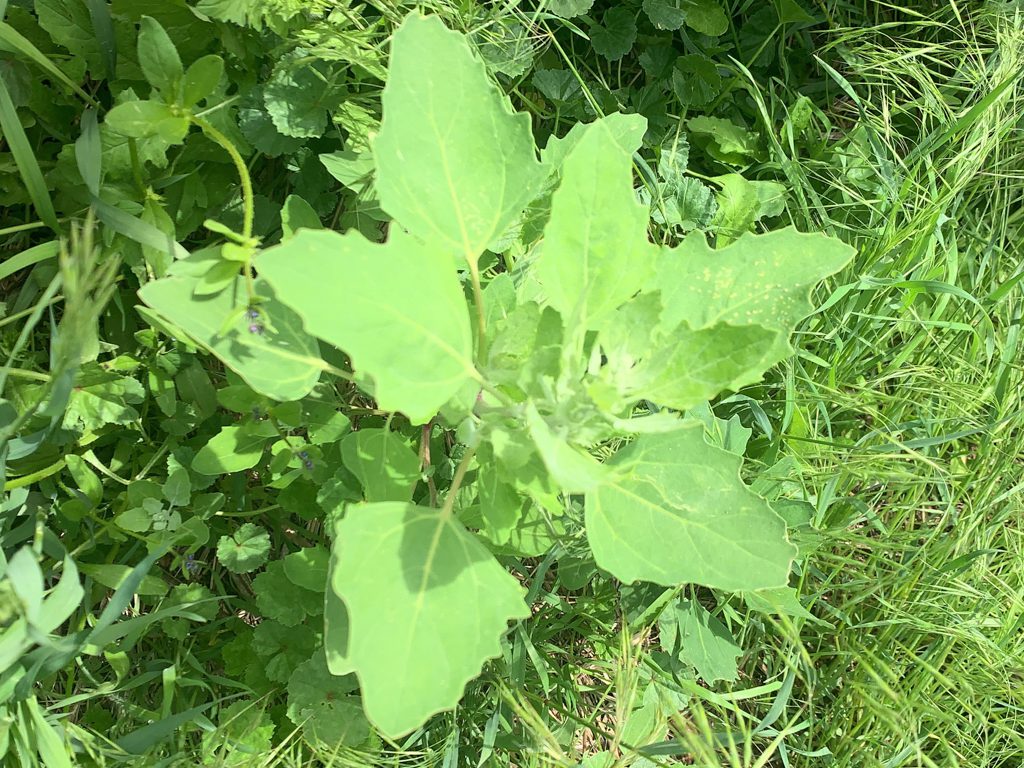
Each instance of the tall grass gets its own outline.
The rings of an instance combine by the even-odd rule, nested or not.
[[[841,94],[833,120],[850,119],[847,174],[836,164],[802,162],[806,199],[821,202],[797,212],[800,225],[823,227],[857,246],[860,255],[803,341],[804,353],[791,368],[800,398],[788,437],[789,447],[814,469],[829,494],[818,496],[819,523],[828,533],[828,543],[810,561],[802,590],[816,597],[816,612],[834,623],[834,631],[806,624],[798,639],[807,652],[793,656],[810,726],[788,742],[807,751],[829,749],[835,766],[1006,766],[1019,764],[1024,751],[1024,470],[1024,403],[1021,396],[1021,202],[1024,195],[1024,18],[1009,5],[950,4],[924,17],[884,7],[876,27],[837,28],[823,54],[840,53],[847,66],[833,74],[841,93],[848,82],[857,98]],[[791,765],[821,763],[790,754]]]

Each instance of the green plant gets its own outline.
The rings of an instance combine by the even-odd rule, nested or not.
[[[786,540],[784,520],[739,479],[740,458],[706,441],[701,421],[682,415],[721,392],[752,383],[792,351],[787,340],[796,322],[810,311],[809,288],[847,263],[853,252],[834,240],[787,231],[743,239],[714,252],[699,235],[661,250],[647,240],[647,211],[634,197],[630,163],[645,129],[644,120],[616,114],[576,128],[537,157],[524,115],[513,115],[465,40],[434,19],[413,15],[395,33],[383,103],[383,122],[372,150],[381,208],[394,218],[386,243],[375,243],[356,232],[301,231],[251,260],[258,275],[249,298],[237,283],[211,295],[203,285],[207,268],[200,253],[169,266],[169,277],[144,286],[140,296],[163,317],[218,356],[263,395],[285,400],[306,395],[324,371],[357,383],[384,412],[401,414],[429,438],[433,426],[454,430],[461,456],[441,500],[433,480],[416,487],[427,466],[390,429],[354,432],[354,455],[341,451],[346,469],[360,481],[347,489],[364,502],[337,508],[325,619],[327,664],[334,674],[356,673],[367,715],[386,736],[406,734],[438,710],[454,707],[485,659],[496,655],[508,621],[529,616],[522,589],[493,553],[531,554],[523,536],[551,537],[559,527],[583,526],[597,566],[625,581],[699,584],[736,592],[786,588],[795,549]],[[274,434],[249,421],[225,442],[224,461],[246,455],[238,441],[253,439],[254,456]],[[314,338],[349,355],[352,373],[320,361]],[[521,258],[492,266],[515,243]]]

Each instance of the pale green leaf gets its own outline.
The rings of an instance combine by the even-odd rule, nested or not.
[[[251,523],[245,523],[230,536],[220,536],[217,547],[217,559],[228,570],[234,573],[245,573],[256,569],[265,563],[270,550],[270,540],[269,535],[263,528]]]
[[[117,105],[106,114],[105,125],[121,135],[137,139],[155,137],[169,144],[176,144],[183,140],[189,128],[189,122],[187,118],[177,114],[167,105],[161,102],[148,101],[130,101]]]
[[[338,562],[332,577],[332,588],[343,598],[349,614],[348,657],[360,680],[365,709],[370,720],[387,736],[395,737],[411,731],[436,712],[456,706],[468,681],[479,673],[485,660],[500,653],[500,639],[509,621],[529,616],[522,587],[456,519],[438,510],[397,503],[353,505],[337,527]]]
[[[694,667],[705,683],[711,684],[719,680],[734,681],[738,678],[737,660],[742,652],[726,626],[697,602],[685,598],[664,612],[659,621],[659,638],[663,649],[681,661]]]
[[[692,583],[729,590],[748,590],[785,586],[796,549],[786,539],[785,524],[762,498],[753,493],[739,478],[741,459],[704,441],[702,424],[690,422],[675,432],[643,435],[618,452],[609,463],[615,471],[613,480],[586,496],[587,536],[598,565],[625,582],[643,580],[665,585]]]
[[[140,66],[147,80],[152,86],[173,98],[184,73],[182,63],[177,50],[169,35],[157,20],[149,16],[142,16],[137,46]]]
[[[735,390],[758,381],[769,366],[769,354],[780,333],[757,325],[737,326],[720,323],[711,327],[693,330],[685,322],[655,341],[649,350],[612,381],[627,403],[642,399],[679,410],[685,410],[712,398],[726,390]]]
[[[241,471],[255,466],[262,457],[266,443],[278,433],[269,421],[247,423],[241,426],[228,426],[223,428],[198,451],[192,461],[192,470],[198,473],[211,476]]]
[[[361,429],[346,436],[341,443],[342,462],[361,483],[365,500],[369,502],[396,501],[410,502],[421,473],[419,457],[403,437],[386,429]]]
[[[643,118],[614,115],[589,126],[565,159],[561,184],[552,197],[552,213],[546,228],[536,269],[550,304],[562,315],[568,325],[591,329],[640,289],[653,273],[656,249],[647,239],[648,210],[636,201],[632,180],[632,152],[637,148],[622,143],[623,136],[635,137],[636,133],[619,130],[618,123],[642,122]]]
[[[594,4],[595,0],[550,0],[546,5],[546,9],[552,13],[565,18],[570,18],[582,15],[589,12]]]
[[[685,321],[692,329],[706,328],[722,323],[738,326],[758,325],[781,334],[766,355],[764,365],[774,364],[793,353],[788,340],[797,322],[811,311],[810,292],[813,285],[842,268],[853,256],[853,248],[821,234],[803,234],[789,228],[761,235],[746,235],[727,247],[716,250],[710,248],[702,234],[692,233],[676,248],[663,250],[650,289],[661,291],[663,303],[662,328],[671,329]]]
[[[319,592],[324,590],[327,579],[329,555],[327,550],[319,546],[303,548],[283,558],[284,570],[289,580],[294,584],[308,590]]]
[[[208,349],[242,377],[257,392],[277,400],[295,400],[309,393],[319,378],[323,365],[316,340],[304,333],[297,315],[275,299],[271,287],[261,280],[256,281],[256,293],[266,300],[260,302],[260,309],[269,319],[267,330],[262,334],[251,333],[244,318],[238,310],[245,307],[247,299],[243,277],[237,278],[234,285],[214,295],[198,297],[192,295],[200,278],[182,275],[170,277],[148,283],[140,289],[139,296],[151,307]],[[225,329],[225,321],[236,312],[239,318]]]
[[[499,473],[496,461],[492,457],[491,461],[481,463],[477,485],[478,497],[484,532],[490,540],[499,545],[507,543],[522,515],[524,500],[512,485],[503,481]]]
[[[279,297],[302,317],[306,330],[347,352],[357,373],[373,378],[375,398],[382,409],[403,412],[416,424],[425,423],[469,382],[479,378],[472,361],[472,339],[467,306],[452,257],[393,228],[387,244],[373,244],[356,231],[343,236],[329,231],[302,231],[288,241],[263,253],[256,259],[261,276],[273,286]],[[389,278],[381,279],[383,269]]]
[[[604,465],[585,452],[570,445],[564,436],[557,435],[540,414],[533,402],[528,402],[526,409],[526,424],[531,438],[534,442],[548,472],[560,490],[569,493],[582,493],[594,490],[602,483],[609,480],[609,473]]]
[[[438,18],[410,14],[393,36],[389,74],[382,96],[383,120],[373,148],[377,171],[377,189],[384,210],[416,235],[463,256],[472,263],[489,244],[503,234],[539,189],[543,179],[543,170],[536,158],[528,114],[513,114],[507,98],[490,82],[485,68],[462,35],[447,30]]]

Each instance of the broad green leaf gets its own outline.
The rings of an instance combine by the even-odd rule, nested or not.
[[[388,78],[382,95],[383,120],[373,148],[377,171],[377,188],[383,209],[414,234],[474,263],[483,250],[507,229],[540,188],[544,172],[536,157],[528,114],[514,114],[507,99],[488,78],[485,67],[462,35],[447,30],[438,18],[413,14],[408,16],[393,36]]]
[[[386,429],[361,429],[346,436],[341,443],[342,462],[362,484],[365,501],[371,502],[396,501],[407,502],[412,500],[412,495],[421,473],[419,457],[403,437]]]
[[[643,580],[665,585],[693,583],[728,590],[749,590],[785,586],[796,549],[786,539],[785,524],[764,500],[744,485],[739,474],[741,458],[706,443],[702,424],[691,422],[674,432],[643,435],[620,451],[609,462],[615,472],[613,480],[586,495],[587,536],[598,565],[625,582]]]
[[[552,13],[565,18],[570,18],[582,15],[589,12],[593,5],[595,0],[550,0],[546,5],[546,9]]]
[[[719,680],[732,681],[738,678],[737,660],[742,653],[728,629],[720,620],[713,616],[700,604],[692,600],[684,599],[667,609],[659,619],[659,640],[664,650],[681,661],[694,667],[705,683],[711,684]]]
[[[269,535],[263,528],[251,523],[245,523],[233,534],[229,536],[220,536],[217,547],[217,559],[228,570],[234,573],[245,573],[256,569],[265,563],[270,550],[270,542]]]
[[[685,24],[696,31],[709,36],[720,36],[728,30],[728,18],[717,0],[644,0],[643,8],[653,24],[660,29],[676,30]]]
[[[728,18],[718,0],[689,0],[691,5],[688,11],[686,21],[687,26],[702,34],[710,36],[718,36],[724,34],[728,29]]]
[[[363,712],[359,697],[353,693],[356,687],[356,682],[353,676],[339,677],[330,674],[322,652],[318,651],[311,659],[298,666],[289,680],[287,689],[288,697],[287,716],[297,725],[301,727],[308,741],[330,748],[336,748],[340,745],[359,746],[370,737],[370,727]]]
[[[330,231],[302,231],[287,242],[263,252],[256,261],[261,276],[271,284],[279,297],[302,317],[306,330],[347,352],[357,373],[373,378],[375,398],[382,409],[403,412],[416,424],[426,423],[449,400],[478,376],[472,361],[472,341],[468,310],[452,257],[430,245],[420,242],[393,226],[387,244],[373,244],[356,231],[343,236]]]
[[[481,462],[477,486],[478,497],[483,525],[483,529],[489,539],[499,545],[507,543],[522,515],[524,500],[513,486],[503,481],[498,471],[497,462],[492,458],[489,462]]]
[[[145,15],[141,20],[138,42],[139,63],[148,83],[172,99],[176,96],[177,88],[182,79],[184,72],[181,60],[174,44],[168,34],[157,20]]]
[[[103,586],[116,590],[125,584],[130,582],[134,569],[126,565],[114,564],[95,564],[79,563],[79,568],[81,572]],[[158,575],[143,575],[132,593],[144,596],[164,596],[168,591],[168,586]]]
[[[247,296],[243,278],[237,278],[234,285],[214,295],[198,297],[193,295],[200,278],[182,275],[170,277],[148,283],[140,289],[139,296],[152,308],[204,346],[244,379],[254,390],[273,399],[285,401],[298,399],[309,393],[319,378],[323,365],[316,340],[304,333],[298,316],[275,298],[271,287],[264,280],[257,280],[255,286],[258,295],[266,299],[260,302],[260,310],[269,320],[264,334],[254,334],[247,329],[248,322],[238,311],[246,306]],[[224,322],[237,313],[237,319],[226,328]]]
[[[787,339],[799,321],[811,311],[810,292],[814,285],[843,267],[853,256],[853,249],[839,241],[819,234],[802,234],[791,228],[760,235],[746,235],[727,247],[713,251],[701,233],[690,234],[677,248],[663,250],[649,290],[661,290],[663,304],[662,327],[669,330],[684,322],[695,330],[725,323],[736,326],[757,325],[781,334],[766,354],[765,366],[778,362],[793,353]]]
[[[688,120],[686,124],[689,131],[700,141],[709,142],[709,153],[717,159],[736,164],[743,164],[745,160],[757,154],[760,143],[760,137],[743,126],[727,119],[701,115]],[[716,178],[719,182],[723,177]]]
[[[737,174],[727,174],[714,179],[722,186],[717,198],[719,207],[712,224],[718,234],[717,243],[720,247],[729,244],[753,228],[754,224],[764,217],[778,215],[784,210],[786,193],[785,187],[777,182],[763,181],[750,181]]]
[[[559,489],[567,493],[583,493],[595,490],[600,484],[609,480],[609,474],[605,466],[588,454],[570,445],[565,439],[554,432],[538,411],[534,403],[530,402],[526,408],[526,424],[531,438],[534,442],[548,472]]]
[[[701,54],[690,54],[677,58],[672,70],[671,79],[673,90],[684,106],[702,106],[710,103],[721,91],[722,79],[714,62]]]
[[[334,590],[344,599],[350,622],[348,657],[358,675],[367,716],[387,736],[396,737],[414,729],[434,713],[456,706],[468,681],[479,673],[484,661],[500,652],[499,640],[509,621],[529,616],[522,587],[457,520],[441,511],[397,503],[353,505],[338,525],[335,546],[339,551],[337,566],[331,578]]]
[[[336,88],[329,87],[327,73],[318,71],[323,68],[307,57],[290,57],[279,62],[264,89],[264,106],[276,128],[282,135],[298,138],[315,138],[321,136],[328,127],[328,112],[334,109],[343,98],[343,94]]]
[[[225,426],[199,450],[193,459],[191,467],[196,473],[213,476],[241,471],[255,466],[260,460],[269,439],[277,435],[277,431],[269,421],[247,423],[240,426]]]
[[[283,234],[284,238],[292,237],[300,228],[319,229],[323,227],[320,218],[310,204],[298,195],[289,195],[286,199],[281,212]]]
[[[305,589],[316,592],[323,592],[327,581],[329,554],[327,550],[319,546],[303,548],[283,558],[284,570],[289,579],[292,583]]]
[[[318,636],[307,623],[288,628],[275,620],[265,620],[255,628],[252,638],[252,649],[263,659],[265,676],[273,681],[285,683],[300,666],[311,657],[319,642]]]
[[[81,0],[33,0],[39,24],[57,44],[63,46],[85,62],[88,70],[95,79],[101,79],[104,71],[104,58],[100,43],[93,26],[87,5]]]
[[[769,366],[768,355],[781,334],[757,325],[735,326],[719,323],[711,327],[693,330],[684,321],[673,331],[657,336],[650,349],[612,381],[626,403],[644,399],[678,410],[685,410],[710,399],[727,390],[735,390],[758,381]]]
[[[564,162],[562,182],[553,195],[551,216],[546,228],[536,269],[550,304],[559,311],[569,327],[596,328],[603,318],[631,297],[651,278],[657,251],[647,239],[648,210],[636,201],[632,181],[632,153],[637,147],[622,144],[616,123],[641,119],[614,116],[592,124],[581,137]]]
[[[107,113],[104,123],[112,130],[127,137],[139,139],[150,137],[156,137],[170,144],[181,143],[189,129],[189,122],[187,118],[177,114],[169,105],[155,101],[129,101],[116,106]]]
[[[350,626],[347,606],[336,591],[334,585],[334,575],[337,571],[341,546],[338,542],[337,526],[340,522],[340,518],[335,518],[328,523],[331,527],[331,537],[336,543],[330,551],[324,606],[324,647],[327,665],[331,674],[341,676],[354,672],[355,668],[349,655],[349,636]]]
[[[319,616],[323,609],[323,599],[320,592],[295,586],[293,581],[287,576],[284,561],[276,560],[268,564],[266,570],[255,577],[252,582],[252,588],[256,597],[257,606],[261,615],[279,622],[285,626],[293,626],[305,620],[307,616]]]
[[[631,50],[637,34],[637,30],[634,12],[628,8],[613,6],[602,17],[600,24],[594,24],[589,27],[588,31],[594,51],[611,61],[618,60]]]
[[[209,96],[216,90],[224,70],[224,62],[220,56],[211,54],[201,57],[191,64],[185,72],[182,89],[182,99],[185,106],[190,107]]]

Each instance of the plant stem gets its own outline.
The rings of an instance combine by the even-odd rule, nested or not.
[[[482,290],[479,269],[478,260],[474,258],[468,259],[476,309],[478,332],[477,363],[484,361],[486,348],[486,323],[484,311]]]
[[[251,178],[247,167],[241,155],[228,138],[205,119],[193,115],[192,120],[210,138],[222,147],[230,156],[240,177],[243,197],[243,237],[248,240],[252,237],[252,229],[254,221],[254,196]]]
[[[451,484],[446,495],[445,501],[440,514],[442,520],[447,521],[451,516],[455,499],[470,465],[475,455],[476,447],[469,449],[464,455],[457,468]]]

